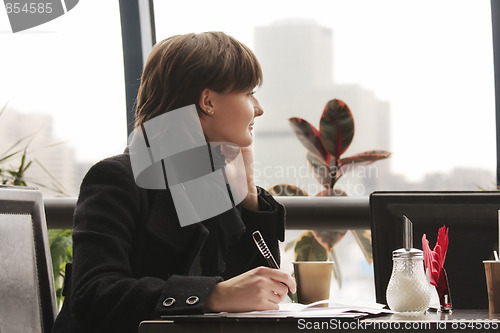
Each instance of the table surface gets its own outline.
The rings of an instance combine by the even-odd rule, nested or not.
[[[256,332],[260,333],[269,332],[322,331],[335,330],[357,332],[385,332],[389,331],[400,332],[449,332],[453,331],[468,332],[500,332],[500,313],[490,313],[486,310],[455,310],[450,313],[429,312],[424,315],[413,317],[403,316],[396,314],[368,317],[357,319],[323,318],[249,318],[205,316],[201,315],[185,316],[173,316],[160,320],[142,322],[139,328],[139,333],[179,332]]]

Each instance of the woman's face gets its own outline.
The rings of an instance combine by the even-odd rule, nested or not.
[[[205,89],[200,98],[200,105],[205,111],[212,110],[213,115],[200,118],[201,124],[204,132],[209,142],[227,142],[236,144],[241,147],[247,147],[252,143],[253,139],[252,134],[254,119],[262,115],[263,111],[252,90],[234,93],[218,93],[209,89]]]

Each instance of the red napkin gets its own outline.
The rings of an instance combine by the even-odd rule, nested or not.
[[[443,269],[444,264],[446,256],[448,245],[448,229],[444,226],[439,229],[438,234],[437,242],[433,250],[431,251],[429,246],[429,242],[426,238],[426,234],[423,235],[422,240],[422,246],[424,254],[424,261],[425,267],[429,270],[430,280],[431,284],[437,287],[438,285],[440,275]]]
[[[436,287],[439,296],[442,309],[451,309],[451,296],[449,290],[446,272],[443,266],[445,261],[448,245],[448,228],[444,226],[439,229],[436,245],[433,250],[431,250],[425,233],[422,238],[422,247],[424,254],[424,260],[425,268],[429,270],[430,283]]]

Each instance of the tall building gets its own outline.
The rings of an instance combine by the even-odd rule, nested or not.
[[[260,26],[255,28],[255,45],[256,51],[261,58],[262,65],[264,69],[266,82],[272,85],[279,84],[288,88],[298,86],[321,88],[332,84],[332,40],[333,36],[331,29],[322,27],[313,20],[303,19],[286,19],[267,26]]]
[[[261,63],[264,74],[264,83],[258,95],[265,109],[269,110],[267,117],[277,121],[266,121],[266,124],[261,124],[263,129],[275,131],[289,128],[286,119],[306,112],[312,115],[323,108],[325,103],[330,98],[333,85],[332,76],[333,55],[332,50],[332,30],[318,25],[315,21],[302,19],[288,19],[266,26],[255,27],[255,51]]]
[[[56,139],[53,133],[51,116],[46,114],[22,113],[12,108],[7,108],[0,117],[0,158],[7,156],[9,149],[15,145],[17,141],[22,140],[10,153],[27,148],[26,163],[32,161],[25,174],[28,185],[38,187],[45,196],[62,196],[57,188],[64,189],[64,194],[77,195],[78,183],[75,158],[73,148],[66,143]],[[21,162],[20,157],[0,164],[0,168],[12,170],[18,168]]]
[[[265,111],[265,120],[257,120],[255,147],[256,146],[257,172],[260,168],[261,181],[267,181],[266,186],[274,185],[268,182],[283,182],[311,189],[310,195],[321,189],[314,186],[315,178],[306,171],[306,152],[290,129],[288,117],[301,117],[317,128],[323,109],[328,101],[335,98],[345,101],[352,111],[355,124],[355,134],[353,142],[343,157],[369,150],[390,150],[390,106],[388,102],[377,99],[374,92],[358,85],[335,84],[333,66],[334,60],[333,33],[330,28],[323,27],[313,20],[301,19],[285,19],[270,25],[256,27],[255,32],[255,52],[261,63],[264,74],[264,83],[257,95]],[[379,180],[351,177],[352,186],[365,182],[369,185],[365,192],[357,194],[367,195],[375,187]],[[390,161],[382,161],[377,167],[377,178],[390,176]],[[287,170],[281,170],[285,164]]]

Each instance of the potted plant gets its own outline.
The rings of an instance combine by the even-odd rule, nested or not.
[[[29,146],[36,134],[33,134],[22,138],[18,140],[5,151],[0,152],[0,184],[5,185],[9,185],[26,186],[33,185],[49,189],[61,195],[66,195],[63,187],[37,159],[29,160],[28,158]],[[59,229],[48,229],[48,235],[56,293],[58,307],[60,307],[64,298],[62,295],[63,284],[65,273],[65,264],[72,261],[72,239],[71,230]],[[49,184],[45,183],[26,177],[26,172],[33,163],[38,164],[51,180]],[[0,117],[8,106],[6,103],[0,111]]]
[[[355,131],[353,116],[347,104],[338,99],[333,99],[327,102],[320,120],[319,130],[305,120],[297,117],[290,118],[289,122],[296,136],[307,150],[306,160],[315,177],[324,189],[315,196],[347,196],[345,192],[334,187],[341,177],[357,167],[368,165],[376,161],[387,158],[392,154],[390,152],[379,150],[366,151],[349,157],[342,157],[343,153],[347,150],[353,139]],[[296,261],[313,261],[332,260],[338,263],[334,248],[336,244],[342,240],[346,234],[347,230],[338,231],[308,230],[303,233],[293,242],[288,243],[284,250],[294,249]],[[350,230],[360,246],[368,262],[372,263],[371,231]],[[300,196],[309,196],[305,191],[292,185],[284,184],[279,184],[268,190],[275,195]],[[334,276],[341,287],[341,276],[339,266],[334,264]]]

